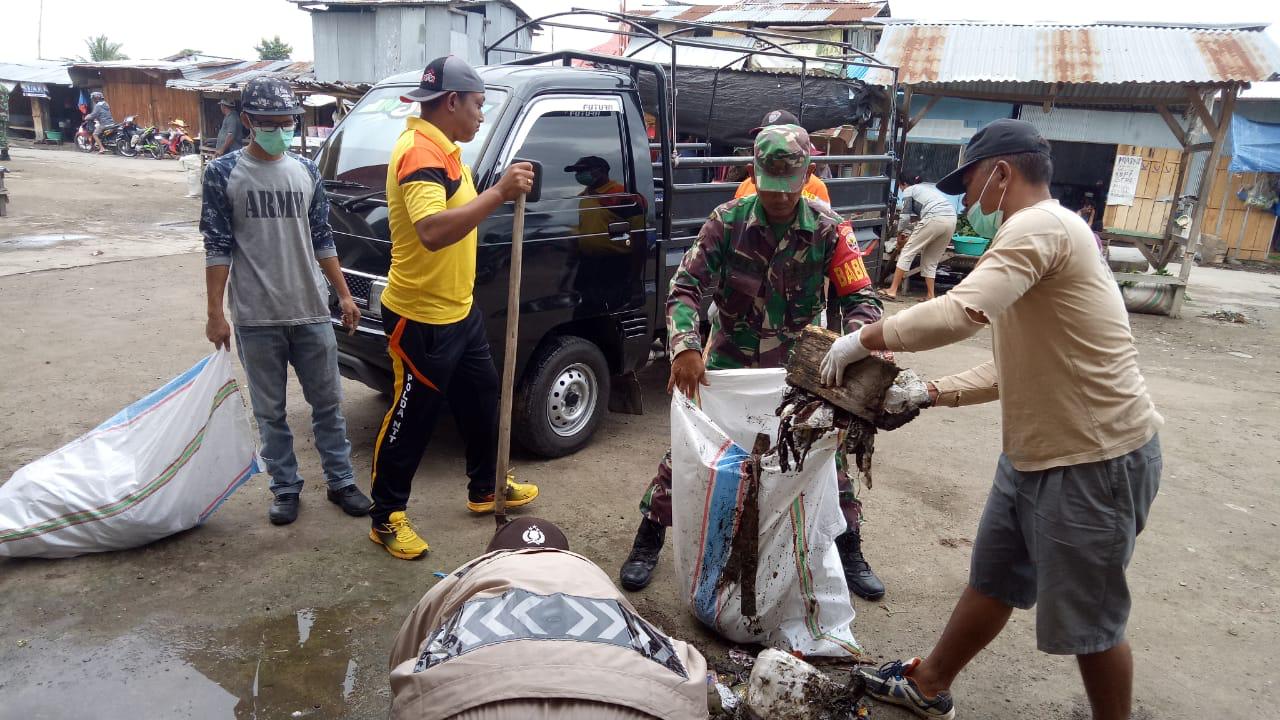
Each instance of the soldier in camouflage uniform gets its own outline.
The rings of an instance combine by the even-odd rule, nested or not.
[[[883,311],[856,250],[851,228],[826,203],[801,197],[809,166],[810,142],[806,131],[794,124],[764,127],[755,141],[755,173],[759,193],[730,201],[713,210],[671,281],[667,304],[668,344],[672,365],[668,391],[677,387],[689,397],[696,397],[699,384],[708,384],[704,370],[783,367],[805,326],[822,323],[828,294],[828,278],[835,285],[845,333],[880,319]],[[671,520],[671,455],[668,451],[642,500],[643,519],[630,556],[620,569],[622,587],[635,591],[648,585]],[[849,530],[837,539],[851,591],[873,600],[883,595],[884,588],[861,555],[859,531],[861,512],[852,481],[843,470],[840,474],[840,504]],[[705,349],[699,334],[701,297],[713,287],[715,308]]]

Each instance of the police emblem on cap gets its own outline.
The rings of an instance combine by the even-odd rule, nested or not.
[[[522,535],[522,539],[526,544],[535,545],[543,545],[545,542],[545,535],[536,525],[532,525],[526,529]]]
[[[776,122],[779,118],[781,114],[780,111],[775,110],[775,111],[770,112],[766,118],[767,123],[771,124]]]
[[[436,76],[434,68],[427,68],[422,78],[422,82],[432,85],[436,84]]]

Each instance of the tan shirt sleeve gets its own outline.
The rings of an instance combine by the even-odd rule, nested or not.
[[[938,299],[909,308],[885,321],[884,334],[888,349],[895,351],[919,351],[933,349],[970,337],[985,325],[989,318],[998,317],[1065,257],[1065,232],[1034,231],[1035,225],[1050,225],[1041,217],[1029,217],[1046,211],[1031,207],[1006,225],[973,270],[960,284]],[[1051,224],[1060,227],[1060,221],[1051,217]]]
[[[966,371],[932,381],[938,395],[934,405],[939,406],[956,407],[991,402],[999,399],[998,377],[994,361],[990,361]]]

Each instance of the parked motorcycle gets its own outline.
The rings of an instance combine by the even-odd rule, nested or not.
[[[158,134],[159,147],[158,154],[152,153],[156,159],[163,159],[169,156],[181,157],[195,152],[195,142],[187,132],[185,122],[179,119],[170,122],[169,130]]]
[[[155,126],[143,126],[133,135],[129,145],[134,151],[134,155],[145,153],[156,159],[161,159],[164,153],[163,149],[167,140]]]
[[[135,142],[136,136],[140,135],[142,131],[136,123],[135,116],[126,116],[118,126],[109,126],[103,132],[102,137],[104,145],[114,145],[116,152],[126,157],[135,157],[139,152],[139,148]],[[108,138],[108,132],[112,133],[110,141]]]

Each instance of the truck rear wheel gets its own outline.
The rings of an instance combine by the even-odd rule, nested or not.
[[[552,339],[531,361],[513,409],[513,436],[518,443],[530,452],[547,457],[561,457],[581,449],[595,432],[608,406],[610,376],[607,362],[599,348],[588,340],[574,336],[561,336]]]

